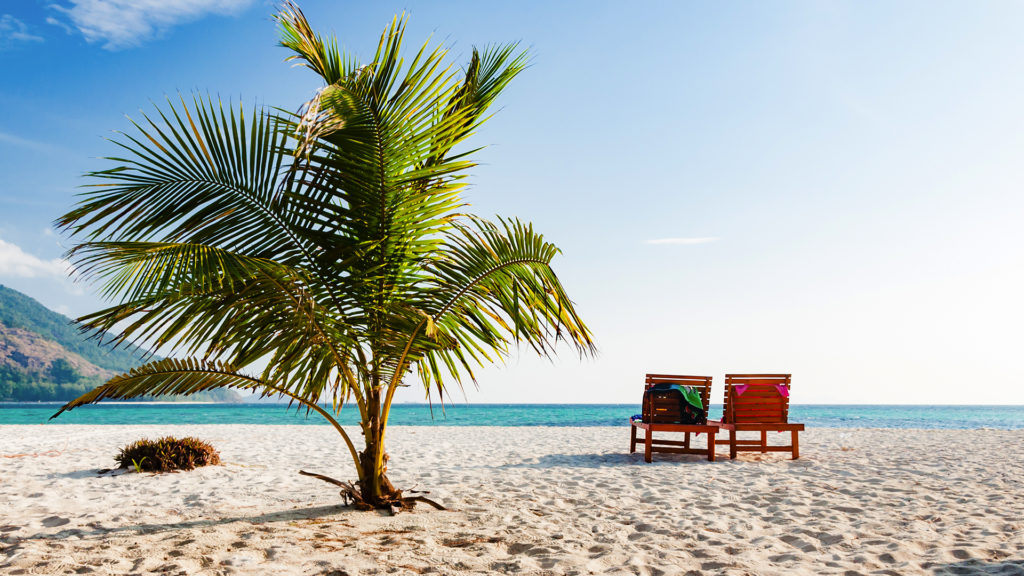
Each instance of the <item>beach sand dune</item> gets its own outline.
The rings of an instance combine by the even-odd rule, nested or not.
[[[353,475],[338,436],[327,426],[0,426],[0,574],[322,574],[326,575],[401,574],[793,574],[1024,574],[1024,431],[930,431],[811,429],[801,437],[802,459],[793,462],[780,454],[743,454],[735,461],[706,462],[698,456],[658,456],[652,465],[627,452],[629,428],[544,428],[396,427],[390,430],[391,476],[397,486],[425,490],[452,510],[444,513],[425,506],[393,517],[343,508],[333,486],[296,473],[301,469],[347,479]],[[114,466],[113,455],[130,440],[167,435],[197,435],[219,448],[225,464],[184,473],[97,476],[97,469]]]

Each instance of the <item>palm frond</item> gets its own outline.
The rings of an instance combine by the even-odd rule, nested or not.
[[[230,366],[225,364],[195,360],[164,359],[146,364],[113,378],[105,384],[64,405],[51,419],[77,407],[98,402],[105,399],[124,400],[172,395],[189,395],[219,388],[229,388],[243,390],[261,390],[270,391],[273,387],[258,378],[239,373]]]
[[[326,40],[313,30],[301,9],[291,0],[285,2],[280,12],[274,16],[280,30],[280,45],[292,50],[296,53],[288,57],[286,61],[299,61],[301,65],[309,68],[322,77],[327,84],[332,84],[342,77],[347,76],[357,67],[355,59],[347,56],[339,50],[336,39],[330,38]]]
[[[200,353],[206,359],[224,359],[238,367],[263,358],[273,357],[273,371],[262,374],[290,389],[318,399],[334,367],[351,361],[348,351],[357,344],[349,333],[345,315],[322,305],[309,287],[315,283],[303,272],[271,260],[252,258],[204,245],[146,242],[90,242],[79,245],[73,252],[84,277],[104,280],[103,292],[109,298],[121,300],[119,304],[79,319],[84,329],[106,333],[118,330],[117,341],[151,342],[158,348],[169,345],[190,355]]]
[[[114,143],[128,155],[108,158],[118,166],[88,174],[102,181],[85,194],[79,205],[56,221],[58,226],[93,241],[145,241],[160,240],[211,245],[256,257],[271,255],[282,262],[297,263],[311,260],[317,248],[296,233],[278,186],[292,156],[286,152],[287,135],[277,128],[280,118],[255,110],[247,123],[244,110],[196,97],[191,105],[167,103],[167,113],[157,108],[157,119],[144,114],[142,122],[133,122],[137,135],[122,134]]]
[[[491,354],[505,355],[510,343],[525,343],[542,355],[552,355],[555,342],[566,341],[581,354],[592,354],[595,350],[591,333],[582,321],[550,263],[559,250],[532,230],[532,226],[515,220],[500,219],[497,224],[474,218],[469,225],[459,225],[447,236],[443,257],[429,264],[427,271],[433,277],[425,283],[431,287],[422,294],[423,301],[415,303],[431,321],[434,333],[428,336],[424,320],[417,330],[406,330],[404,361],[417,364],[423,386],[442,391],[445,372],[460,382],[460,371],[472,378],[473,366],[494,360]]]

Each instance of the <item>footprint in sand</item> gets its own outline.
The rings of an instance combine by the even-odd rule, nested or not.
[[[961,549],[953,549],[951,552],[952,556],[958,560],[966,560],[971,558],[971,554],[967,550]]]

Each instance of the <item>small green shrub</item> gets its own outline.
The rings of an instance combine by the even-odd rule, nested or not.
[[[162,472],[174,470],[190,470],[202,466],[220,464],[219,454],[213,446],[194,437],[177,438],[165,437],[158,440],[143,439],[124,447],[115,458],[121,468],[133,468],[139,472],[143,471]]]

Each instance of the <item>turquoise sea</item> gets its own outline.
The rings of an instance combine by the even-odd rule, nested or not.
[[[110,424],[294,424],[325,425],[326,421],[315,413],[307,416],[305,410],[290,409],[284,404],[199,404],[105,403],[77,408],[52,421],[48,420],[60,407],[60,403],[0,403],[0,424]],[[392,407],[390,425],[500,426],[628,426],[628,417],[641,411],[639,404],[459,404],[442,407],[422,404],[399,404]],[[918,406],[896,405],[796,405],[791,406],[790,421],[804,423],[810,427],[919,428],[972,429],[979,428],[1024,429],[1024,406]],[[358,413],[353,405],[342,410],[340,421],[345,425],[358,423]],[[714,418],[721,415],[721,406],[712,405],[710,416]]]

